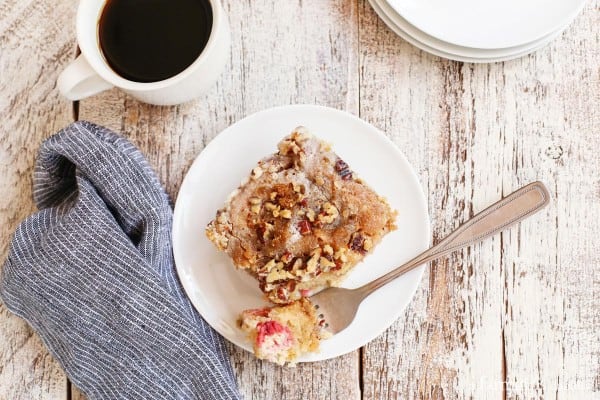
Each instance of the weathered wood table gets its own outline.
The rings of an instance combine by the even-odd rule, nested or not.
[[[3,0],[0,4],[0,257],[5,258],[10,238],[19,221],[35,210],[30,196],[32,167],[40,142],[73,120],[84,119],[108,126],[130,138],[145,153],[173,198],[191,161],[218,132],[250,113],[272,106],[295,103],[311,103],[332,106],[357,115],[385,131],[414,165],[428,198],[434,242],[483,207],[524,184],[540,178],[548,185],[554,200],[550,207],[519,227],[440,262],[433,262],[408,310],[388,331],[360,350],[333,360],[286,369],[262,362],[230,345],[230,351],[239,384],[247,399],[583,399],[600,399],[600,91],[599,0],[592,0],[570,28],[551,45],[532,55],[505,63],[477,65],[448,61],[422,52],[395,36],[378,18],[365,0],[244,1],[224,0],[234,36],[230,62],[217,84],[198,101],[175,107],[155,107],[140,103],[115,90],[72,104],[59,96],[55,83],[59,72],[77,55],[74,28],[76,0]],[[0,399],[84,399],[27,324],[0,305]]]

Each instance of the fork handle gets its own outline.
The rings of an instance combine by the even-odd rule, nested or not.
[[[355,290],[363,292],[364,297],[403,274],[423,264],[480,241],[510,227],[532,215],[547,205],[550,200],[550,195],[542,182],[533,182],[516,191],[482,211],[463,224],[437,244],[396,269]]]

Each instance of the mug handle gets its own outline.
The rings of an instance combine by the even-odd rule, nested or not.
[[[58,77],[57,84],[60,93],[68,99],[74,101],[82,99],[98,93],[113,87],[113,85],[101,78],[92,68],[83,55],[79,55],[75,60],[66,67]]]

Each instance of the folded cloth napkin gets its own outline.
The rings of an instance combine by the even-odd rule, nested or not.
[[[70,379],[91,399],[240,399],[222,338],[201,319],[183,293],[174,270],[171,241],[172,211],[166,194],[143,156],[130,142],[106,129],[87,122],[76,122],[44,142],[41,148],[34,173],[34,199],[40,211],[25,220],[16,231],[0,279],[0,295],[9,310],[28,321],[66,371]]]

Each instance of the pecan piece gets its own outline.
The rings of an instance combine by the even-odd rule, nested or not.
[[[278,300],[287,301],[288,299],[288,295],[287,290],[282,287],[279,287],[276,292]]]
[[[296,281],[295,280],[291,280],[286,283],[287,289],[290,293],[295,291],[296,287]]]
[[[312,230],[310,222],[307,220],[300,220],[297,224],[298,229],[300,234],[302,235],[306,235],[311,233]]]
[[[353,175],[352,171],[350,170],[348,165],[345,161],[340,158],[338,158],[335,164],[335,169],[339,176],[344,180],[348,180],[352,179]]]
[[[363,235],[359,232],[355,232],[351,237],[348,246],[350,249],[359,253],[364,254],[367,252],[364,248],[364,243],[365,239]]]

